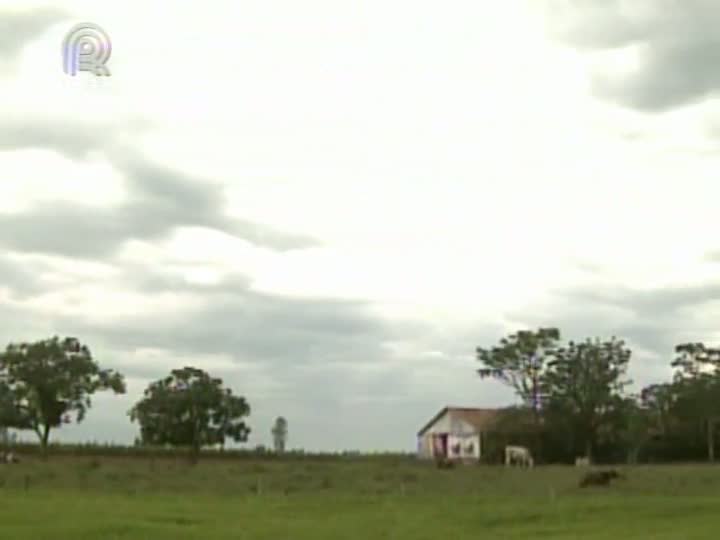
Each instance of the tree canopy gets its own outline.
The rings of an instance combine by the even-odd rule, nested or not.
[[[550,357],[560,338],[560,331],[556,328],[541,328],[536,331],[520,331],[500,340],[500,345],[489,348],[476,347],[477,360],[484,365],[476,371],[482,378],[493,377],[512,387],[525,404],[537,412],[542,398],[542,376],[546,359]]]
[[[715,434],[720,418],[720,350],[708,347],[701,343],[687,343],[676,346],[676,357],[671,365],[675,370],[673,382],[673,388],[675,395],[674,405],[676,416],[686,419],[697,419],[702,425],[701,430],[705,432],[708,459],[713,462],[715,458]]]
[[[111,390],[117,393],[125,393],[124,377],[113,370],[102,369],[93,358],[88,347],[75,338],[69,337],[62,339],[54,337],[32,343],[10,343],[0,357],[0,420],[5,426],[23,430],[31,428],[38,436],[42,446],[46,449],[51,430],[71,421],[74,413],[76,422],[82,421],[91,405],[91,395],[98,391]]]
[[[646,459],[668,460],[705,458],[715,460],[717,429],[720,424],[720,349],[696,342],[677,345],[669,364],[675,370],[671,381],[651,383],[632,396],[625,393],[630,382],[626,377],[632,353],[624,341],[613,338],[608,340],[590,339],[559,346],[559,330],[548,328],[534,331],[521,331],[501,340],[499,345],[489,349],[476,347],[477,358],[484,364],[478,371],[481,376],[495,378],[514,388],[525,410],[535,418],[541,437],[533,445],[546,460],[567,460],[579,455],[598,456],[605,460],[627,459],[634,462],[644,453]],[[525,425],[509,437],[507,427],[518,426],[516,411],[507,415],[505,438],[509,440],[526,441],[531,430]]]
[[[562,411],[562,418],[569,423],[575,436],[581,439],[585,450],[585,456],[591,457],[593,448],[597,438],[603,428],[613,421],[626,404],[623,400],[623,391],[629,382],[624,379],[632,352],[625,346],[624,342],[614,339],[608,341],[590,340],[581,343],[569,342],[568,347],[561,347],[555,350],[553,360],[548,363],[546,372],[543,376],[543,383],[548,392],[549,407]]]
[[[150,384],[144,393],[144,397],[130,411],[131,420],[139,422],[140,426],[142,443],[148,445],[162,445],[185,446],[190,448],[192,458],[196,460],[202,447],[207,445],[224,444],[227,437],[239,443],[246,441],[251,429],[242,420],[250,414],[250,408],[244,397],[235,396],[229,388],[224,388],[221,379],[212,377],[203,370],[192,367],[173,370],[169,376]]]

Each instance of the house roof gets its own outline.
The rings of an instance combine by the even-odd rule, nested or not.
[[[500,413],[500,409],[489,409],[447,406],[441,410],[418,432],[418,436],[421,436],[447,412],[450,412],[454,418],[460,418],[474,427],[479,431],[489,428],[495,421]]]

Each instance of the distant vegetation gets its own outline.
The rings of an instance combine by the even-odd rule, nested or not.
[[[31,343],[10,343],[0,357],[0,426],[20,430],[33,430],[39,438],[41,452],[46,456],[51,430],[71,422],[74,413],[76,422],[81,422],[91,407],[91,397],[97,391],[112,390],[116,393],[124,393],[126,389],[123,375],[108,369],[102,369],[94,359],[88,347],[75,338],[53,338]],[[231,390],[224,387],[221,379],[212,377],[201,369],[187,367],[173,370],[170,375],[149,385],[143,396],[129,412],[132,421],[137,421],[140,426],[139,444],[145,446],[170,446],[187,448],[192,461],[197,461],[202,447],[225,444],[227,438],[237,442],[246,442],[250,429],[242,420],[251,413],[249,405],[243,397],[233,395]]]
[[[509,409],[503,414],[495,431],[488,439],[489,453],[496,454],[507,441],[521,442],[532,448],[537,461],[548,463],[572,463],[577,456],[588,456],[599,462],[648,462],[706,460],[714,461],[717,429],[720,419],[720,349],[710,348],[701,343],[680,344],[675,349],[675,356],[669,364],[675,372],[671,381],[647,386],[635,395],[625,391],[630,383],[626,376],[632,353],[623,341],[615,338],[607,340],[595,339],[561,344],[559,329],[545,328],[534,331],[521,331],[502,339],[498,345],[490,348],[477,347],[477,358],[483,365],[477,372],[484,378],[494,378],[512,387],[523,402],[521,406]]]
[[[0,425],[21,430],[30,430],[36,433],[43,449],[47,447],[51,430],[71,422],[74,414],[75,422],[81,422],[90,408],[92,395],[98,391],[111,390],[117,393],[125,393],[124,378],[119,373],[101,368],[94,360],[88,347],[74,338],[59,339],[55,337],[33,343],[10,343],[0,357]]]
[[[562,343],[560,329],[544,328],[533,331],[521,331],[505,337],[496,346],[476,348],[480,376],[500,381],[515,389],[522,405],[502,410],[493,431],[483,434],[483,462],[500,462],[503,445],[522,444],[530,447],[537,463],[573,463],[578,456],[590,456],[594,462],[646,462],[714,460],[720,412],[720,350],[700,343],[679,344],[670,363],[674,372],[672,380],[647,386],[635,395],[627,391],[631,381],[626,377],[633,353],[624,341],[614,338]],[[257,455],[258,450],[206,450],[232,441],[247,442],[251,427],[245,422],[251,411],[248,401],[225,386],[222,380],[192,366],[175,369],[167,376],[150,384],[128,415],[141,427],[136,447],[54,446],[50,444],[51,431],[73,421],[80,423],[91,409],[93,394],[103,391],[126,392],[123,374],[98,365],[87,346],[76,339],[55,337],[32,343],[10,343],[0,355],[0,426],[36,433],[41,453],[97,453],[100,447],[108,454],[135,455],[188,455],[195,461],[201,457]],[[274,452],[262,451],[263,456],[282,454],[289,459],[308,455],[287,450],[288,421],[279,416],[271,429]],[[21,445],[22,452],[36,452],[35,445]],[[413,437],[415,426],[408,426],[408,438]]]
[[[190,451],[191,459],[196,462],[199,457],[201,448],[214,445],[224,445],[227,438],[237,442],[245,442],[250,432],[249,428],[242,419],[250,414],[250,408],[243,397],[234,396],[231,390],[223,387],[222,379],[212,377],[202,370],[190,367],[186,368],[173,370],[169,376],[149,385],[142,398],[130,412],[131,420],[140,422],[141,428],[140,444],[145,445],[155,445],[186,446]]]
[[[345,451],[327,452],[307,451],[298,449],[286,450],[281,454],[263,447],[249,448],[202,449],[199,456],[204,460],[285,460],[350,461],[378,461],[414,461],[418,458],[414,452],[371,452]],[[177,446],[125,445],[94,443],[73,444],[61,443],[50,443],[47,448],[47,453],[52,456],[87,457],[171,458],[185,459],[190,451],[189,447]],[[17,451],[26,456],[40,456],[43,450],[37,443],[27,442],[18,442],[13,446]]]

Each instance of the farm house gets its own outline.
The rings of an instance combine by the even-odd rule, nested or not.
[[[453,460],[478,460],[482,457],[483,435],[488,432],[497,417],[498,409],[487,409],[456,407],[448,407],[444,408],[431,419],[418,433],[418,457],[427,459],[442,458]]]

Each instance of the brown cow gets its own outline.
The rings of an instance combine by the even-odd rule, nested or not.
[[[608,486],[613,479],[620,478],[622,477],[616,470],[612,469],[613,470],[589,472],[580,480],[579,486],[582,488],[590,486]]]

